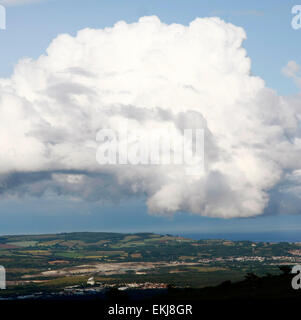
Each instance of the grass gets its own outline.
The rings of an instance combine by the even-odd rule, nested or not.
[[[20,247],[33,247],[39,242],[37,241],[18,241],[14,242],[9,242],[6,244]]]
[[[221,271],[225,271],[229,270],[229,269],[221,267],[189,267],[189,269],[194,270],[200,272],[212,272]]]

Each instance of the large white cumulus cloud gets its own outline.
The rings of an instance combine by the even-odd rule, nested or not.
[[[47,53],[36,60],[25,59],[19,62],[11,78],[0,80],[0,191],[3,198],[8,194],[22,195],[28,193],[39,197],[48,192],[91,200],[108,199],[119,199],[123,197],[145,197],[150,213],[171,215],[178,210],[214,217],[246,217],[261,214],[268,204],[270,191],[286,179],[290,179],[299,169],[300,146],[299,131],[300,110],[297,102],[280,97],[275,92],[266,88],[263,80],[251,75],[251,62],[241,45],[246,36],[243,29],[216,18],[196,19],[187,26],[176,24],[166,25],[156,17],[143,17],[137,23],[129,24],[119,21],[114,27],[100,30],[86,29],[78,32],[76,38],[66,34],[58,36],[47,49]],[[136,130],[147,132],[153,128],[173,127],[178,130],[201,125],[205,130],[205,172],[197,178],[186,175],[183,168],[170,166],[100,166],[95,158],[97,148],[96,133],[103,128],[117,129],[125,124]]]

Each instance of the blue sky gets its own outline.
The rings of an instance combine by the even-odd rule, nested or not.
[[[270,0],[262,1],[182,0],[113,0],[109,1],[95,0],[47,0],[36,3],[7,7],[7,30],[0,30],[0,77],[9,77],[19,59],[26,57],[35,58],[44,53],[49,44],[58,34],[67,33],[75,35],[78,30],[85,28],[103,28],[109,26],[120,20],[131,22],[137,21],[140,16],[157,15],[163,22],[187,24],[197,17],[218,16],[227,21],[244,28],[248,37],[244,44],[252,63],[252,72],[265,80],[268,87],[275,89],[281,96],[299,92],[293,82],[282,75],[281,69],[288,61],[293,60],[300,64],[301,38],[301,30],[292,30],[291,25],[291,9],[296,1]],[[76,203],[56,199],[48,200],[26,198],[15,201],[6,200],[0,203],[0,233],[31,233],[83,230],[100,231],[108,230],[123,231],[190,232],[243,232],[291,230],[301,228],[301,215],[267,216],[249,219],[222,219],[204,218],[181,213],[171,219],[151,216],[146,213],[146,206],[141,200],[118,204],[106,204],[82,202]]]

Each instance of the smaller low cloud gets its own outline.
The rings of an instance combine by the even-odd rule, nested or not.
[[[44,1],[45,0],[2,0],[1,2],[0,0],[0,4],[6,6],[16,6],[25,5],[29,4],[36,3]]]
[[[292,78],[294,81],[297,87],[301,88],[301,78],[300,67],[296,62],[292,60],[287,63],[287,65],[282,68],[282,74],[289,78]]]

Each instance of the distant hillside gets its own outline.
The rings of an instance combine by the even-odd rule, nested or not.
[[[301,263],[301,243],[277,243],[242,241],[232,241],[219,239],[213,240],[194,240],[168,235],[161,235],[150,233],[125,234],[119,233],[87,232],[68,233],[37,235],[0,236],[0,262],[7,270],[8,289],[4,294],[13,294],[17,292],[46,292],[59,291],[71,285],[85,285],[89,277],[94,276],[97,283],[115,286],[129,286],[129,284],[157,283],[179,287],[188,287],[199,288],[219,284],[225,281],[236,282],[242,280],[247,273],[253,273],[261,277],[268,273],[274,275],[279,274],[279,266]]]

